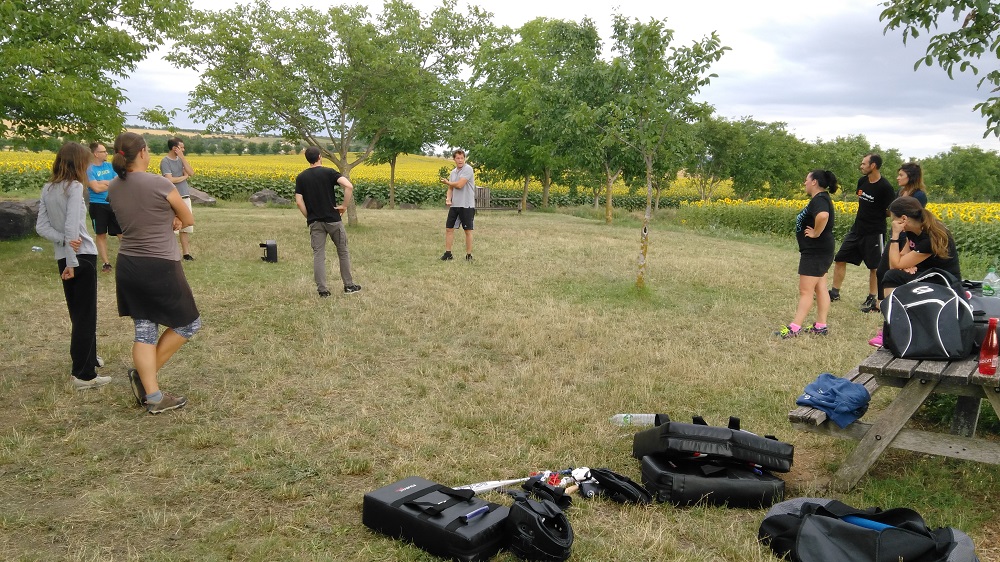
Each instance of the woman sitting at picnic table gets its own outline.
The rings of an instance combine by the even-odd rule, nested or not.
[[[957,279],[962,279],[957,248],[953,236],[944,224],[930,211],[924,208],[916,198],[908,196],[896,198],[890,205],[892,235],[889,241],[889,269],[882,279],[885,298],[889,297],[893,289],[917,278],[930,269],[935,268],[949,272]],[[868,343],[878,348],[882,345],[882,334],[880,333]],[[900,235],[905,232],[905,245],[899,246]]]

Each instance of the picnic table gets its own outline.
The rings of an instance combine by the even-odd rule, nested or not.
[[[1000,413],[1000,376],[983,376],[978,373],[978,355],[954,361],[899,359],[882,347],[865,359],[844,377],[866,386],[872,394],[882,387],[893,387],[901,389],[873,423],[856,421],[842,429],[826,419],[826,414],[813,408],[800,407],[789,412],[789,420],[796,429],[827,434],[859,441],[858,445],[834,475],[833,485],[842,489],[849,489],[856,485],[885,450],[890,447],[935,455],[1000,465],[1000,443],[977,438],[975,434],[982,398],[987,399],[996,411]],[[920,430],[904,427],[930,394],[945,394],[958,396],[950,432]]]

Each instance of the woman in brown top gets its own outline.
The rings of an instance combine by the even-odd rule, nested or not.
[[[112,164],[118,177],[110,182],[108,199],[122,229],[122,238],[116,270],[117,297],[120,316],[132,316],[135,326],[135,339],[132,350],[134,367],[128,373],[134,396],[152,414],[183,407],[187,398],[159,390],[158,372],[167,361],[201,327],[200,317],[190,288],[184,275],[174,231],[194,224],[193,215],[171,182],[164,177],[146,172],[150,162],[149,148],[139,134],[125,132],[115,140]],[[168,327],[159,335],[160,324]]]

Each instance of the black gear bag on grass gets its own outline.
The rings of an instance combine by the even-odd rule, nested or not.
[[[941,360],[960,359],[970,356],[973,348],[975,333],[973,309],[965,297],[961,284],[954,276],[943,270],[931,269],[918,278],[894,289],[882,306],[885,320],[883,331],[883,345],[897,357],[912,359],[937,359]]]
[[[964,532],[948,527],[929,529],[920,515],[911,509],[897,508],[883,511],[878,508],[858,509],[834,500],[815,498],[797,498],[774,505],[767,513],[759,528],[759,539],[770,547],[776,556],[798,562],[978,562],[973,542]]]
[[[673,461],[660,455],[648,455],[641,458],[642,483],[657,502],[667,502],[679,506],[688,506],[700,503],[707,505],[757,509],[770,506],[784,498],[785,482],[765,470],[726,462],[710,461]]]

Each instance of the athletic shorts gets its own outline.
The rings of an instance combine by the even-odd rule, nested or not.
[[[182,199],[186,204],[189,210],[192,210],[192,205],[191,200],[189,196],[182,196]],[[179,233],[177,232],[193,233],[194,229],[193,225],[181,229],[180,231],[174,231],[175,234]]]
[[[474,230],[473,224],[476,210],[475,208],[455,207],[450,207],[446,223],[446,228],[451,229],[456,228],[456,222],[461,222],[463,229],[469,231]]]
[[[798,270],[798,275],[813,277],[821,277],[825,276],[833,262],[833,257],[829,254],[806,254],[804,253],[800,255],[800,260]]]
[[[112,209],[110,204],[98,203],[91,203],[89,207],[89,212],[92,220],[92,224],[95,234],[101,235],[108,234],[115,236],[122,234],[121,228]]]
[[[877,270],[885,245],[885,238],[883,234],[860,235],[850,231],[846,236],[840,248],[835,257],[835,262],[844,262],[859,265],[863,262],[869,270]]]

